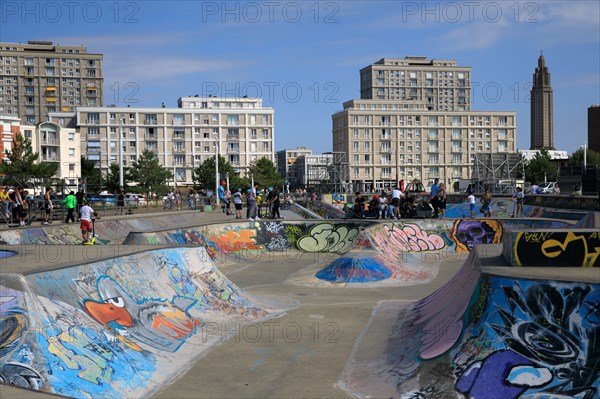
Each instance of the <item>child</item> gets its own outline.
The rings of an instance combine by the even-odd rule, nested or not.
[[[98,215],[88,204],[86,199],[84,198],[82,203],[82,207],[80,209],[80,227],[82,234],[83,241],[82,244],[87,245],[91,244],[90,240],[90,236],[92,231],[92,215],[99,219]]]
[[[467,198],[467,200],[469,204],[471,216],[471,218],[474,218],[475,216],[475,197],[473,194],[469,194],[469,195]]]

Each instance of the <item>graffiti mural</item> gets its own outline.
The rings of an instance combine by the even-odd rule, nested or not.
[[[450,231],[450,237],[456,244],[456,252],[468,252],[476,245],[481,244],[500,243],[501,241],[503,229],[501,223],[496,220],[490,219],[474,220],[465,219],[461,220],[457,220]]]
[[[492,293],[487,303],[485,317],[477,323],[472,323],[460,346],[453,351],[453,361],[457,377],[456,390],[470,397],[488,397],[493,394],[503,398],[536,397],[565,397],[586,399],[597,397],[600,387],[600,343],[598,336],[600,325],[598,306],[600,299],[600,287],[596,284],[516,280],[508,278],[486,276],[483,277],[490,282]],[[473,339],[480,339],[484,336],[492,344],[475,353],[465,350]]]
[[[392,273],[383,265],[381,261],[375,258],[367,257],[341,257],[333,262],[329,265],[316,273],[316,277],[322,280],[337,283],[366,283],[384,280],[390,277]]]
[[[600,232],[580,231],[561,231],[557,232],[547,231],[531,231],[529,232],[511,233],[516,236],[513,246],[515,266],[567,266],[600,267],[599,257],[600,253]]]
[[[447,245],[444,239],[441,235],[434,233],[430,233],[422,229],[420,225],[412,223],[403,223],[399,224],[385,224],[372,231],[372,237],[378,246],[383,247],[388,247],[390,251],[394,252],[397,254],[404,252],[412,252],[433,251],[442,249]]]
[[[196,332],[196,327],[201,327],[203,323],[189,315],[187,310],[197,302],[195,299],[177,296],[170,300],[142,299],[137,301],[115,281],[109,277],[103,276],[97,280],[97,289],[99,300],[87,299],[83,301],[83,306],[86,312],[95,320],[115,333],[118,338],[134,349],[141,351],[139,346],[130,341],[130,337],[157,349],[173,352],[177,351],[187,338]]]
[[[329,223],[320,223],[312,226],[307,234],[298,239],[296,243],[298,249],[307,252],[322,252],[343,253],[347,251],[354,245],[354,241],[358,236],[361,230],[360,227],[354,227],[343,225],[335,226]]]

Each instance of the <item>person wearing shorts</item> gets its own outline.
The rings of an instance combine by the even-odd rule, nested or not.
[[[239,187],[233,195],[233,201],[235,209],[236,219],[242,219],[242,191]]]
[[[98,218],[97,212],[96,212],[90,207],[84,198],[82,205],[80,209],[80,227],[82,235],[83,244],[89,244],[90,238],[92,231],[92,216]]]
[[[475,205],[476,201],[475,200],[475,196],[472,194],[470,194],[467,198],[467,202],[468,200],[470,210],[471,218],[474,218],[475,216]]]

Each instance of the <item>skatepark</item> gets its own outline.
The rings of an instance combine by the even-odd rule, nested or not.
[[[600,387],[600,232],[595,214],[530,206],[522,219],[507,218],[497,203],[498,217],[491,219],[465,219],[462,205],[449,206],[447,219],[369,220],[304,219],[309,212],[286,211],[284,220],[237,221],[220,213],[183,212],[97,221],[97,246],[82,246],[77,225],[46,226],[0,231],[1,254],[0,295],[0,392],[2,397],[147,398],[247,397],[500,398],[598,398]]]

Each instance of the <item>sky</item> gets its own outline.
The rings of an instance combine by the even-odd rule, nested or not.
[[[553,1],[348,1],[97,1],[4,1],[0,2],[0,40],[4,42],[50,41],[64,45],[85,45],[90,53],[103,53],[104,104],[138,107],[176,107],[178,97],[190,95],[242,96],[263,97],[263,104],[275,110],[275,151],[305,146],[317,153],[332,151],[332,114],[343,109],[343,102],[360,98],[359,70],[383,58],[403,58],[407,56],[424,56],[430,59],[455,59],[459,65],[472,68],[472,111],[515,111],[517,115],[517,148],[530,148],[530,88],[538,57],[542,51],[550,72],[554,99],[554,141],[556,149],[571,153],[587,142],[587,107],[600,102],[600,2],[591,0]]]

